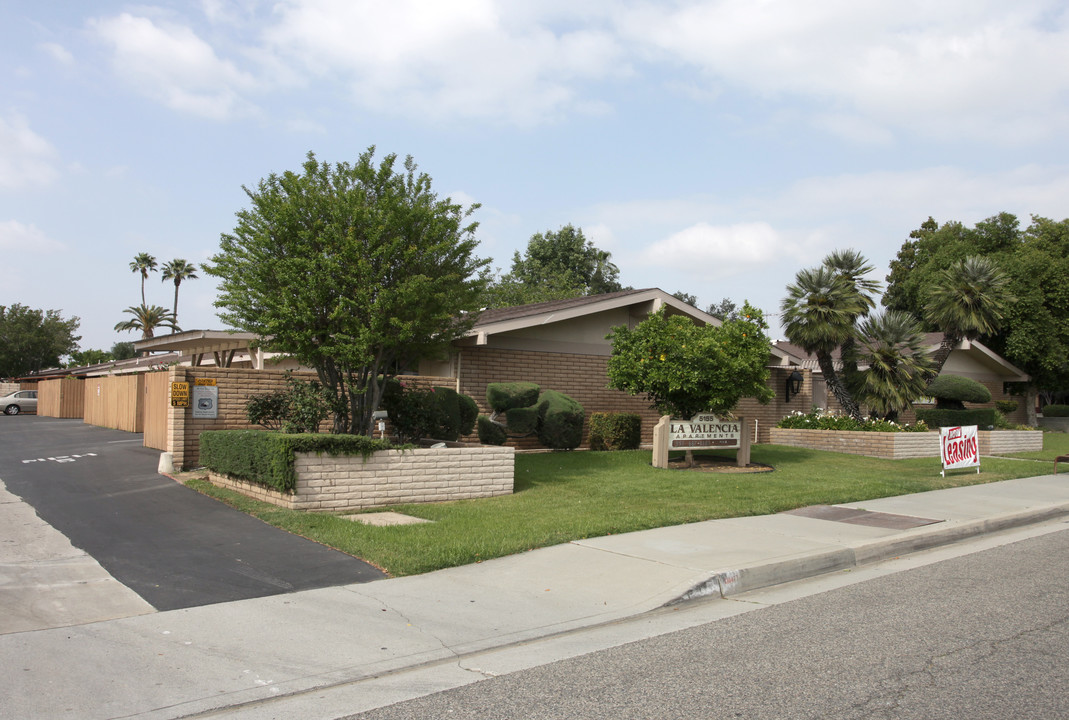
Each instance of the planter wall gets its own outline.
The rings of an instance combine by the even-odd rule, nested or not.
[[[771,443],[776,444],[888,459],[900,459],[939,456],[939,433],[934,431],[925,433],[852,432],[827,430],[804,430],[771,428]],[[1042,450],[1042,433],[1033,431],[1008,431],[979,431],[979,451],[981,455],[1001,454]]]
[[[1055,417],[1047,418],[1038,418],[1038,423],[1041,428],[1061,432],[1069,432],[1069,417]]]
[[[294,493],[283,493],[257,484],[211,473],[210,479],[213,483],[277,505],[293,509],[332,512],[354,511],[399,504],[449,501],[512,494],[514,485],[514,447],[476,447],[381,451],[365,459],[360,456],[332,456],[325,454],[297,453],[295,463],[297,481]]]

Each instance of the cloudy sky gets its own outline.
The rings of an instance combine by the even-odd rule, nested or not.
[[[673,2],[435,0],[177,0],[146,3],[0,0],[0,305],[19,303],[81,317],[82,347],[105,348],[132,335],[112,331],[127,306],[140,304],[139,277],[127,267],[136,253],[206,262],[246,201],[242,188],[271,173],[298,169],[308,150],[327,161],[354,160],[367,147],[413,157],[441,195],[480,204],[480,253],[503,269],[534,233],[573,223],[615,258],[624,285],[694,293],[704,305],[728,296],[775,313],[793,274],[836,248],[858,248],[877,266],[880,279],[904,239],[929,216],[971,224],[1002,211],[1065,219],[1069,206],[1069,3],[1043,0],[809,0],[680,0]],[[202,275],[182,285],[178,319],[184,329],[217,328],[214,279]],[[148,282],[148,302],[170,307],[174,288],[156,274]]]

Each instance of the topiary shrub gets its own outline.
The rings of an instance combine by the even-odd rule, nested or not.
[[[556,449],[573,449],[581,444],[584,413],[582,405],[566,394],[552,390],[546,390],[541,393],[538,400],[538,422],[537,435],[540,442],[545,446]]]
[[[486,397],[488,405],[496,413],[502,413],[514,408],[534,406],[538,401],[540,386],[532,382],[510,382],[506,383],[490,383],[487,387]]]
[[[474,399],[465,394],[458,393],[458,402],[460,417],[459,436],[465,436],[469,435],[473,432],[479,412],[477,404]]]
[[[1015,411],[1018,407],[1017,401],[1007,400],[1000,400],[995,402],[996,409],[1002,414],[1007,415]]]
[[[539,420],[539,409],[537,405],[533,405],[529,407],[519,407],[511,408],[505,412],[506,420],[508,431],[515,435],[528,435],[537,432]]]
[[[928,395],[936,398],[936,410],[965,410],[964,403],[986,403],[991,401],[990,391],[979,382],[964,377],[952,375],[940,375],[931,382],[926,391]]]
[[[1069,417],[1069,405],[1055,404],[1049,404],[1040,409],[1044,417]]]
[[[488,416],[479,415],[477,421],[477,425],[478,435],[480,443],[488,445],[504,445],[508,438],[505,428],[501,425],[492,421]]]
[[[590,448],[597,451],[638,449],[641,439],[641,418],[639,414],[618,412],[593,412],[590,418]]]

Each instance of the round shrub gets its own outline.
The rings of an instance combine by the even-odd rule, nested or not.
[[[1048,404],[1042,408],[1042,414],[1046,417],[1069,417],[1069,405],[1055,404]]]
[[[608,450],[625,450],[636,449],[640,446],[641,434],[641,418],[638,414],[619,412],[593,412],[590,418],[590,446],[591,450],[603,451]]]
[[[1005,415],[1014,412],[1018,407],[1017,401],[1007,400],[1000,400],[995,402],[996,410]]]
[[[504,445],[508,438],[506,431],[503,427],[492,421],[487,416],[479,415],[477,421],[477,425],[478,435],[480,443],[487,445]]]
[[[534,382],[510,382],[508,383],[491,383],[487,385],[486,398],[488,404],[493,411],[501,413],[513,408],[533,406],[538,402],[540,387]]]
[[[539,419],[537,432],[539,441],[545,446],[556,449],[573,449],[581,444],[584,413],[583,406],[566,394],[552,390],[546,390],[539,395],[538,404]]]
[[[991,392],[979,382],[964,377],[952,375],[940,375],[932,381],[925,392],[937,400],[936,408],[963,410],[965,402],[974,403],[986,403],[991,401]]]

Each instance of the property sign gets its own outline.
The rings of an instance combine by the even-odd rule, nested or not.
[[[978,472],[980,463],[978,447],[978,426],[965,426],[961,427],[940,427],[940,443],[943,470],[976,467]]]
[[[211,385],[202,385],[199,381],[194,385],[192,395],[192,417],[195,419],[216,419],[218,416],[218,387],[214,385],[214,379]]]
[[[723,420],[710,413],[699,413],[689,420],[671,420],[669,432],[669,450],[683,450],[700,448],[737,449],[741,447],[742,423],[738,420]]]
[[[171,406],[176,407],[189,407],[190,401],[190,386],[188,382],[171,382]]]
[[[199,378],[194,380],[194,386],[216,386],[218,381],[214,378]]]

